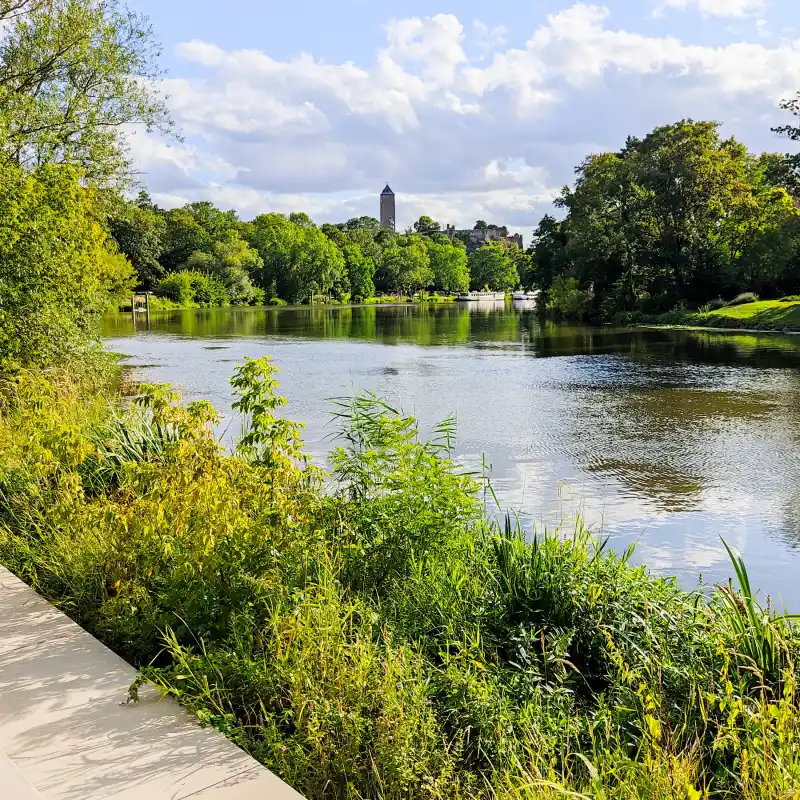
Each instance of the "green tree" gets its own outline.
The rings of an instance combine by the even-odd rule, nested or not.
[[[199,223],[195,215],[187,208],[179,208],[164,212],[163,216],[165,224],[163,242],[163,251],[161,257],[161,263],[165,270],[169,272],[179,269],[188,259],[196,251],[211,252],[212,238],[204,226]]]
[[[414,223],[414,231],[419,234],[428,236],[440,231],[441,227],[439,223],[434,220],[429,216],[421,216],[418,221]]]
[[[187,204],[184,209],[190,213],[198,224],[206,231],[211,241],[222,240],[229,236],[238,234],[239,226],[238,216],[234,210],[222,211],[208,201],[200,201]]]
[[[428,241],[427,246],[431,267],[433,274],[433,284],[435,288],[450,293],[462,292],[469,290],[470,276],[467,256],[465,248],[458,243],[453,243],[449,241],[443,242]]]
[[[235,305],[244,305],[263,302],[265,292],[254,285],[251,276],[260,274],[263,264],[262,260],[257,251],[240,239],[234,232],[225,238],[214,243],[211,248],[211,252],[197,251],[190,256],[185,266],[188,270],[208,273],[217,278],[225,287],[229,302]]]
[[[520,274],[524,286],[534,286],[543,290],[549,289],[556,275],[563,274],[567,240],[562,223],[550,215],[545,215],[541,220],[533,233],[531,244],[528,250],[530,258],[528,275]]]
[[[383,267],[392,287],[408,294],[415,292],[430,285],[434,277],[425,241],[419,235],[410,234],[397,237],[395,243],[383,251]]]
[[[171,127],[165,104],[154,89],[160,74],[157,63],[159,51],[145,18],[127,10],[118,0],[48,0],[44,2],[15,2],[7,0],[0,7],[5,26],[0,54],[0,157],[4,163],[14,163],[30,170],[47,163],[64,163],[81,166],[86,180],[104,183],[125,180],[129,175],[131,166],[125,130],[136,123],[150,130],[170,131]]]
[[[355,244],[348,242],[341,249],[344,257],[350,293],[354,299],[362,300],[374,295],[375,291],[374,279],[375,269],[374,263],[363,255],[359,247]]]
[[[321,230],[329,239],[337,245],[344,257],[347,289],[353,298],[361,300],[374,295],[375,289],[374,281],[375,267],[375,262],[363,254],[361,249],[341,227],[329,224],[323,224]],[[370,233],[364,229],[356,229],[353,233],[363,234],[369,246],[377,248]],[[381,251],[377,247],[378,257]]]
[[[374,237],[381,229],[380,221],[375,218],[368,216],[362,216],[349,219],[345,224],[345,231],[351,233],[358,230],[363,230],[367,231]]]
[[[108,219],[109,229],[119,249],[128,259],[136,271],[139,285],[146,289],[150,289],[162,275],[164,270],[159,260],[163,252],[166,226],[163,216],[150,208],[135,203],[121,205]]]
[[[721,295],[734,294],[754,286],[777,286],[776,277],[785,272],[792,248],[781,232],[794,215],[791,199],[775,182],[781,171],[774,157],[753,158],[737,140],[720,138],[717,123],[686,121],[658,128],[643,139],[629,138],[621,152],[592,155],[577,168],[574,188],[565,188],[557,204],[567,212],[562,223],[544,219],[534,240],[533,267],[545,287],[559,275],[576,278],[580,290],[593,295],[596,307],[606,317],[620,310],[639,308],[649,311],[667,310],[680,301],[697,304]],[[763,244],[766,240],[784,242],[768,258]]]
[[[44,166],[27,175],[17,165],[0,166],[0,373],[28,365],[47,366],[84,353],[99,337],[97,318],[132,290],[136,277],[127,259],[113,252],[113,244],[106,234],[102,211],[95,192],[82,186],[80,171],[64,166]]]
[[[483,220],[478,220],[475,224],[473,229],[476,230],[485,230],[489,228],[489,225]]]
[[[289,221],[298,226],[307,228],[313,226],[314,224],[308,214],[304,212],[293,212],[289,214]]]
[[[515,287],[519,284],[519,275],[515,265],[506,247],[498,243],[490,243],[474,251],[469,258],[469,264],[472,286],[480,290],[487,286],[490,290],[499,291]]]
[[[312,293],[327,293],[335,289],[339,292],[344,291],[347,285],[345,261],[341,251],[320,229],[313,225],[298,225],[280,214],[266,214],[258,217],[253,221],[254,231],[250,244],[258,252],[264,264],[260,286],[268,290],[274,280],[279,296],[294,303],[309,299]]]
[[[156,296],[168,299],[182,307],[190,307],[194,305],[205,306],[223,306],[228,304],[229,298],[224,284],[214,276],[203,272],[187,269],[168,274],[159,281],[155,288]]]

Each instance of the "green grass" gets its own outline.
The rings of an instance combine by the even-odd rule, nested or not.
[[[779,331],[783,330],[800,331],[800,301],[784,302],[778,300],[768,300],[721,308],[711,312],[671,312],[648,320],[656,324],[664,324],[737,329],[772,330]]]
[[[793,620],[757,603],[742,558],[730,551],[738,584],[705,593],[689,592],[630,563],[630,551],[616,554],[579,524],[556,531],[523,531],[512,517],[500,524],[485,517],[483,483],[451,461],[455,425],[446,419],[429,442],[421,438],[416,421],[370,395],[339,400],[333,407],[342,446],[333,452],[329,480],[304,457],[300,426],[276,415],[281,405],[272,363],[259,359],[238,368],[232,382],[248,426],[233,454],[224,453],[213,436],[214,410],[205,402],[183,408],[165,388],[143,387],[140,401],[128,408],[94,375],[25,373],[0,388],[0,560],[142,671],[142,675],[248,751],[310,799],[482,800],[722,798],[758,800],[795,796],[800,786],[800,709],[796,689],[800,637]]]

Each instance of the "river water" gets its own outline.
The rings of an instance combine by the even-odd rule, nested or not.
[[[467,468],[480,471],[485,460],[501,507],[520,512],[527,524],[551,525],[580,513],[595,530],[611,537],[615,551],[637,541],[634,559],[689,586],[726,580],[731,572],[720,537],[743,552],[754,583],[794,611],[800,611],[800,335],[577,327],[540,322],[531,309],[500,304],[473,306],[401,306],[282,309],[207,309],[153,314],[150,327],[121,314],[105,318],[106,347],[124,355],[144,380],[170,383],[181,389],[186,400],[209,399],[223,416],[222,432],[230,440],[240,429],[231,412],[230,374],[246,356],[271,355],[280,368],[281,393],[290,400],[284,414],[306,424],[305,441],[310,453],[322,464],[333,443],[330,398],[368,389],[419,418],[425,430],[451,413],[457,417],[456,456]]]

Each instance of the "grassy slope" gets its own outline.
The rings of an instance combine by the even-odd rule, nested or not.
[[[686,324],[713,327],[746,328],[776,330],[792,329],[800,331],[800,302],[784,302],[773,300],[727,307],[708,313],[693,313],[685,315],[686,319]]]

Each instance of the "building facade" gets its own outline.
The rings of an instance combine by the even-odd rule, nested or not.
[[[396,229],[396,206],[394,193],[387,184],[380,196],[380,219],[381,227],[388,229],[394,232]]]
[[[491,227],[475,229],[457,230],[455,226],[447,225],[444,232],[451,239],[458,238],[465,242],[468,252],[472,252],[485,244],[496,242],[508,246],[516,246],[523,249],[522,234],[509,234],[507,226]]]

